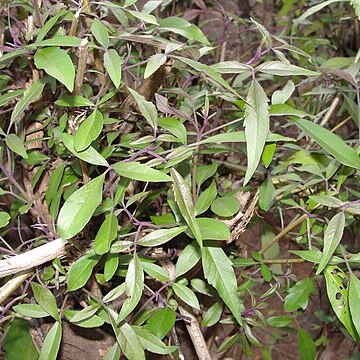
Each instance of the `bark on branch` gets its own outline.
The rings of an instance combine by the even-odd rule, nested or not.
[[[7,258],[3,260],[0,260],[0,278],[3,277],[21,272],[43,264],[56,258],[62,256],[66,254],[66,246],[69,242],[60,238],[46,244],[33,249],[22,254]]]

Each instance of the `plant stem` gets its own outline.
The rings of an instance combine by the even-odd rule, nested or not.
[[[277,235],[266,245],[258,252],[262,255],[271,247],[276,243],[285,235],[289,232],[295,227],[305,220],[308,216],[306,213],[299,218],[287,226]]]

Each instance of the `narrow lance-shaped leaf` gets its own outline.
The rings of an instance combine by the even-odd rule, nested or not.
[[[183,301],[190,306],[200,310],[200,307],[199,302],[194,292],[186,286],[182,284],[177,283],[173,282],[171,286],[176,295]]]
[[[149,60],[147,63],[144,74],[144,79],[148,78],[165,63],[167,58],[165,54],[155,54],[149,58]]]
[[[355,150],[344,142],[340,137],[328,130],[319,125],[307,120],[303,119],[291,119],[301,130],[324,149],[332,155],[341,163],[347,166],[356,168],[360,170],[360,161],[359,156]]]
[[[100,228],[95,238],[94,247],[95,252],[100,255],[104,254],[110,250],[110,246],[112,241],[116,239],[117,235],[118,223],[118,219],[112,212],[106,215],[105,219]]]
[[[99,20],[95,18],[93,21],[91,28],[92,33],[95,38],[98,42],[100,44],[106,49],[109,45],[109,35],[107,27],[100,21]]]
[[[159,30],[170,31],[185,37],[190,40],[197,41],[207,45],[210,45],[209,41],[201,30],[195,25],[190,23],[186,20],[182,18],[178,17],[170,17],[168,18],[164,18],[159,21]]]
[[[140,112],[148,122],[154,129],[157,129],[158,117],[157,110],[155,106],[152,102],[148,101],[141,95],[139,93],[132,89],[128,88],[129,91],[131,95],[132,95],[136,102]]]
[[[46,73],[53,77],[66,86],[66,88],[72,93],[74,86],[75,72],[75,68],[70,57],[65,50],[55,47],[51,47],[47,48],[42,48],[37,51],[34,57],[35,64],[38,69],[44,69]]]
[[[173,189],[176,202],[184,219],[192,232],[200,247],[202,247],[202,239],[200,229],[198,224],[195,219],[194,206],[193,201],[190,190],[184,179],[182,177],[173,167],[170,171],[173,183]]]
[[[80,125],[75,135],[74,140],[74,146],[75,150],[79,152],[84,150],[90,146],[91,142],[95,140],[100,134],[102,130],[104,121],[103,116],[98,110],[93,111]]]
[[[158,170],[154,169],[149,166],[142,164],[138,162],[119,162],[111,166],[120,175],[128,178],[140,181],[151,182],[164,182],[171,181],[171,178],[166,174]]]
[[[269,108],[267,95],[256,79],[253,79],[248,93],[245,111],[245,122],[244,120],[248,163],[244,181],[244,185],[248,182],[254,173],[259,163],[263,149],[269,133]]]
[[[23,143],[19,137],[16,134],[12,133],[6,137],[6,144],[10,150],[21,156],[25,159],[29,158],[28,157],[25,147]]]
[[[128,315],[133,311],[139,302],[141,298],[144,287],[144,274],[138,256],[135,254],[133,258],[130,262],[128,268],[125,281],[126,285],[126,293],[128,297],[125,301],[122,307],[116,322],[119,323]]]
[[[94,267],[98,262],[100,258],[100,255],[96,255],[94,251],[92,250],[72,264],[69,270],[68,275],[67,281],[68,285],[68,291],[73,291],[78,289],[85,285],[91,275],[92,271]]]
[[[140,239],[137,242],[138,245],[147,246],[158,246],[167,242],[178,235],[185,231],[187,229],[186,225],[181,227],[177,227],[170,229],[162,229],[153,231]]]
[[[360,314],[359,310],[360,298],[360,280],[356,277],[354,273],[351,272],[350,275],[349,297],[349,305],[352,319],[358,334],[360,337]]]
[[[290,64],[285,63],[281,61],[269,61],[258,66],[256,69],[258,71],[266,74],[282,76],[319,76],[321,73],[316,72],[306,69]]]
[[[60,319],[54,295],[50,292],[50,290],[36,283],[32,283],[31,285],[34,295],[35,298],[39,305],[51,316],[55,319],[55,320],[60,321]]]
[[[237,282],[232,263],[221,248],[215,247],[204,247],[202,250],[202,262],[204,275],[210,285],[211,285],[217,290],[220,297],[228,307],[239,324],[242,325],[241,312],[244,307],[237,293]]]
[[[80,159],[84,161],[94,165],[105,166],[109,166],[109,165],[105,158],[97,151],[92,146],[88,146],[87,149],[84,150],[80,152],[76,151],[74,147],[74,137],[71,135],[66,133],[62,133],[60,136],[66,148],[74,155]]]
[[[299,328],[298,331],[298,344],[301,360],[313,360],[315,359],[316,351],[316,347],[314,342],[310,334],[303,329]]]
[[[102,188],[105,177],[104,175],[100,175],[73,193],[66,201],[60,211],[57,225],[57,229],[61,237],[65,240],[74,236],[84,228],[92,216],[95,210],[100,204],[102,200]]]
[[[41,78],[29,86],[29,87],[24,93],[23,97],[17,102],[11,115],[10,122],[10,127],[13,123],[18,121],[21,115],[31,103],[37,100],[38,98],[42,93],[47,80],[46,78]]]
[[[59,322],[55,322],[55,323],[50,330],[46,336],[40,353],[39,355],[39,359],[37,360],[56,360],[57,356],[60,346],[62,334],[62,328],[60,323]]]
[[[348,287],[344,286],[344,282],[347,278],[347,276],[339,267],[333,266],[327,266],[324,271],[326,283],[327,294],[333,309],[336,315],[345,327],[348,332],[356,341],[359,341],[359,336],[357,333],[353,323],[350,311],[348,298],[349,294],[349,290]]]
[[[342,238],[345,225],[345,216],[344,212],[340,212],[333,217],[330,221],[324,233],[324,244],[322,257],[316,273],[317,275],[321,273],[328,263],[330,259],[340,242]]]
[[[123,58],[119,56],[119,55],[117,51],[113,49],[108,49],[104,54],[104,66],[108,73],[116,89],[119,88],[120,84],[121,84],[122,70]]]

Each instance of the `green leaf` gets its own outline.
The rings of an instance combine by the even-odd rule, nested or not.
[[[8,135],[7,135],[5,140],[8,147],[11,150],[17,154],[21,156],[25,159],[29,158],[28,157],[25,147],[23,143],[19,137],[16,134],[12,133]]]
[[[246,185],[252,176],[256,169],[260,160],[263,149],[269,133],[269,109],[267,96],[263,89],[256,79],[253,79],[247,97],[246,101],[244,127],[245,125],[245,133],[248,163],[244,181],[244,185]]]
[[[170,31],[177,34],[181,35],[190,40],[197,41],[206,45],[210,45],[209,41],[201,30],[195,25],[190,23],[186,20],[179,17],[170,17],[168,18],[164,18],[159,21],[159,30]]]
[[[139,302],[141,298],[144,287],[144,275],[142,267],[138,257],[135,253],[134,256],[130,262],[128,268],[125,280],[126,286],[126,293],[128,297],[125,301],[122,307],[117,319],[117,323],[119,323],[127,317],[135,308]]]
[[[314,284],[312,279],[305,278],[297,283],[288,290],[289,294],[285,297],[285,301],[284,308],[286,312],[290,312],[298,310],[300,308],[304,310],[307,308],[308,303],[310,294],[315,293],[316,291]]]
[[[124,322],[118,327],[110,314],[109,319],[113,328],[117,341],[120,346],[122,351],[127,359],[132,360],[146,360],[145,354],[142,346],[138,337],[132,328],[128,323]]]
[[[49,180],[45,198],[46,204],[49,205],[56,195],[58,191],[62,178],[64,173],[65,165],[63,162],[60,166],[56,167],[56,168],[51,175]]]
[[[58,311],[55,298],[53,294],[46,288],[36,283],[32,282],[31,284],[32,290],[34,294],[35,299],[37,302],[42,308],[45,311],[56,320],[60,322],[60,317]]]
[[[92,250],[85,255],[80,258],[75,262],[71,266],[69,270],[67,279],[68,285],[68,291],[74,291],[84,286],[90,277],[93,269],[98,262],[101,256],[94,254],[96,253]]]
[[[345,284],[347,281],[347,276],[339,267],[333,266],[327,266],[324,271],[326,283],[327,294],[331,304],[334,312],[338,318],[355,341],[359,341],[359,337],[353,323],[350,311],[348,298],[349,296],[349,289]],[[358,309],[358,303],[357,306]]]
[[[31,45],[30,46],[38,47],[43,46],[49,46],[54,47],[52,46],[58,47],[56,46],[63,47],[79,47],[81,44],[81,39],[74,36],[70,36],[58,35],[49,39],[38,41]]]
[[[214,163],[210,165],[198,165],[197,167],[196,178],[196,182],[198,186],[202,185],[207,179],[211,177],[216,173],[217,169],[217,163]]]
[[[36,42],[39,42],[43,40],[44,38],[53,27],[58,22],[59,18],[69,13],[69,12],[65,10],[61,10],[59,11],[58,11],[44,24],[38,33],[36,40]]]
[[[184,274],[192,268],[197,264],[201,257],[201,252],[198,244],[194,241],[185,247],[182,251],[177,261],[176,266],[176,276],[177,278]]]
[[[95,238],[94,245],[94,249],[96,253],[100,255],[104,254],[110,250],[111,242],[117,238],[118,222],[118,218],[112,213],[106,214],[106,216],[104,221],[100,227]]]
[[[295,84],[292,82],[294,81],[289,80],[283,89],[274,91],[272,95],[271,102],[273,105],[278,104],[285,104],[286,101],[289,100],[289,99],[295,90]]]
[[[194,208],[193,201],[190,190],[184,179],[182,177],[173,167],[170,171],[173,183],[173,188],[175,200],[184,219],[187,224],[192,232],[200,247],[202,247],[202,239],[200,230],[195,218]]]
[[[338,208],[343,206],[345,204],[340,200],[331,195],[326,195],[320,194],[322,195],[317,195],[309,196],[309,199],[319,204],[324,205],[331,208]]]
[[[324,268],[325,268],[334,252],[339,244],[342,238],[345,225],[345,215],[342,211],[333,217],[330,221],[324,233],[324,244],[322,257],[316,273],[316,275],[320,274]]]
[[[198,144],[215,143],[229,142],[234,143],[242,143],[246,142],[245,137],[245,132],[243,131],[237,131],[229,133],[224,133],[212,136],[199,142]],[[297,140],[292,138],[282,136],[282,135],[271,133],[269,133],[267,137],[266,142],[278,142],[276,141],[293,142]]]
[[[121,356],[121,350],[119,344],[116,342],[106,353],[102,360],[119,360]]]
[[[169,280],[169,276],[167,271],[163,268],[153,263],[151,263],[147,261],[142,261],[141,263],[144,271],[153,278],[159,280],[159,281],[168,282]]]
[[[47,80],[46,78],[41,78],[35,82],[30,85],[25,91],[23,97],[17,102],[11,115],[10,122],[10,126],[18,121],[22,114],[27,108],[30,104],[37,100],[42,93]]]
[[[359,309],[360,299],[360,280],[355,276],[353,272],[350,273],[350,277],[349,294],[348,293],[349,301],[349,306],[351,314],[352,321],[356,329],[358,336],[360,336],[360,313]]]
[[[89,146],[86,150],[79,152],[75,150],[74,145],[74,136],[71,135],[66,133],[61,133],[60,137],[64,144],[67,149],[74,155],[80,159],[91,164],[95,165],[104,166],[108,167],[109,165],[102,155],[91,146]]]
[[[225,196],[223,197],[219,197],[215,199],[211,205],[211,210],[217,215],[223,217],[228,217],[232,216],[237,213],[240,209],[240,205],[239,201],[235,198],[231,196]]]
[[[146,329],[156,336],[160,339],[163,339],[166,335],[175,325],[176,315],[173,309],[169,307],[164,307],[154,312],[154,313],[147,321],[144,327]]]
[[[182,122],[174,118],[170,117],[164,117],[158,119],[158,125],[162,128],[163,128],[167,130],[172,134],[179,139],[180,139],[183,144],[186,144],[187,140],[187,134],[186,129]]]
[[[210,66],[220,74],[239,74],[252,71],[252,67],[248,65],[240,63],[241,62],[235,61],[225,61],[217,63],[216,63]]]
[[[155,106],[152,102],[146,100],[144,97],[134,90],[130,88],[128,88],[128,89],[130,93],[133,97],[136,102],[140,112],[142,115],[155,130],[157,129],[158,117],[157,110]]]
[[[14,306],[12,309],[18,313],[24,316],[34,318],[41,318],[49,316],[48,312],[43,309],[40,305],[36,304],[21,304]]]
[[[242,325],[241,312],[244,308],[244,307],[237,293],[237,282],[232,263],[221,248],[215,247],[204,247],[202,250],[202,262],[204,275],[209,284],[213,286],[217,290],[220,297],[228,307],[239,324]]]
[[[108,253],[107,256],[104,266],[104,275],[105,281],[107,281],[111,280],[115,273],[118,268],[119,260],[119,256],[116,254]]]
[[[65,50],[55,47],[49,47],[37,50],[34,57],[35,66],[39,69],[43,69],[49,75],[53,77],[63,84],[71,93],[74,87],[75,73],[75,68],[70,57]]]
[[[351,0],[350,3],[353,7],[356,15],[359,20],[360,20],[360,1],[358,0]]]
[[[183,232],[187,229],[187,226],[183,226],[181,227],[177,227],[170,229],[162,229],[153,231],[140,239],[137,242],[138,245],[149,247],[158,246],[167,242],[177,236]]]
[[[132,328],[136,334],[138,336],[142,346],[148,351],[152,352],[153,353],[164,355],[172,353],[173,351],[177,349],[177,347],[175,346],[170,346],[168,347],[157,337],[143,327],[137,326],[132,326]]]
[[[109,44],[109,35],[107,27],[100,21],[96,18],[94,18],[91,28],[91,31],[93,35],[99,44],[101,44],[105,49],[108,48]]]
[[[32,339],[32,337],[29,332],[29,322],[24,320],[15,318],[11,324],[2,343],[2,350],[4,351],[6,360],[38,360],[38,353]]]
[[[193,60],[191,59],[186,58],[177,56],[172,56],[175,58],[179,60],[188,65],[197,71],[198,71],[204,74],[209,77],[209,78],[222,86],[233,94],[239,98],[242,98],[221,76],[216,70],[209,66]]]
[[[91,305],[85,308],[80,311],[77,311],[76,313],[70,320],[71,323],[77,323],[90,318],[100,309],[100,305],[98,304],[93,304],[95,305]]]
[[[286,104],[274,104],[270,106],[270,116],[294,116],[302,118],[305,117],[311,117],[311,115],[301,110],[296,109]]]
[[[1,211],[0,212],[0,228],[4,227],[8,225],[11,218],[11,217],[7,212]]]
[[[228,240],[230,237],[230,231],[227,225],[225,224],[221,221],[217,219],[213,218],[197,218],[196,221],[198,224],[200,229],[201,235],[203,240]]]
[[[331,4],[338,2],[342,2],[345,0],[327,0],[329,1],[324,1],[318,4],[307,9],[299,18],[294,20],[293,23],[291,31],[292,36],[296,31],[299,24],[300,24],[310,16],[321,10],[325,7]]]
[[[68,239],[74,236],[82,230],[89,221],[95,210],[100,204],[102,200],[102,188],[105,177],[104,175],[100,175],[73,193],[66,201],[60,211],[58,219],[57,228],[58,232],[63,239]]]
[[[322,252],[317,250],[290,250],[290,253],[297,255],[303,259],[310,262],[316,263],[320,263],[322,256]],[[332,256],[329,262],[330,265],[334,265],[345,262],[344,260],[336,256]]]
[[[318,76],[322,73],[309,70],[290,64],[280,61],[270,61],[262,64],[257,67],[256,70],[263,73],[271,75],[286,76]]]
[[[125,12],[130,14],[132,16],[144,22],[155,25],[158,25],[157,21],[155,16],[141,12],[133,11],[126,9],[126,11]]]
[[[259,196],[259,206],[262,210],[267,211],[270,209],[272,201],[276,193],[276,190],[274,186],[270,177],[268,177],[261,186]]]
[[[190,306],[200,310],[200,306],[197,298],[193,291],[184,285],[177,283],[173,282],[171,286],[177,296],[183,301]]]
[[[149,182],[165,182],[172,181],[170,177],[164,173],[158,170],[156,170],[147,165],[136,162],[119,162],[111,166],[120,175],[128,178],[140,181]]]
[[[62,107],[75,107],[90,106],[94,106],[94,104],[89,100],[81,96],[77,95],[73,95],[71,96],[66,96],[62,97],[55,101],[55,105]]]
[[[301,119],[291,119],[301,130],[318,144],[325,150],[331,154],[336,159],[341,163],[348,166],[360,169],[360,161],[359,156],[355,150],[344,142],[340,137],[334,134],[328,130],[319,125],[307,120]]]
[[[92,315],[91,317],[77,322],[75,324],[76,326],[84,328],[97,328],[103,325],[105,322],[103,318],[97,315]],[[76,315],[80,313],[80,311],[66,309],[65,311],[64,309],[64,314],[69,321],[71,321]]]
[[[148,78],[166,62],[167,58],[165,54],[155,54],[150,57],[148,62],[147,63],[144,74],[144,79]]]
[[[5,94],[0,96],[0,107],[2,107],[6,105],[8,103],[13,99],[21,95],[25,92],[25,89],[17,89],[19,90],[15,90],[5,93]]]
[[[210,327],[218,323],[221,317],[221,315],[223,311],[223,304],[220,302],[216,302],[210,307],[204,315],[201,324],[201,326]]]
[[[50,330],[46,336],[44,340],[38,360],[56,360],[57,356],[60,346],[62,334],[62,328],[60,323],[59,322],[55,322],[55,323]]]
[[[74,147],[77,152],[80,152],[88,148],[91,143],[96,139],[97,139],[100,134],[102,130],[104,121],[103,116],[98,110],[94,110],[80,125],[75,135],[74,140]]]
[[[122,72],[123,57],[120,57],[117,51],[113,49],[108,49],[104,54],[104,66],[108,73],[116,89],[118,89],[121,83],[122,74],[121,70]]]
[[[276,143],[271,143],[265,145],[262,155],[262,161],[265,167],[268,168],[272,160],[276,150]]]
[[[295,319],[289,316],[281,315],[279,316],[277,316],[269,317],[266,321],[268,325],[276,328],[280,328],[285,327],[292,323],[294,320]]]
[[[110,292],[103,297],[102,301],[105,303],[110,302],[115,300],[119,297],[124,293],[125,293],[126,288],[125,290],[126,283],[124,282],[111,290]]]
[[[215,181],[213,180],[209,187],[204,191],[202,192],[198,198],[194,208],[194,212],[196,216],[201,214],[208,210],[208,209],[217,196],[217,189]]]
[[[298,344],[300,356],[301,360],[314,360],[316,355],[316,347],[314,342],[312,338],[308,332],[301,328],[299,328],[298,331]]]

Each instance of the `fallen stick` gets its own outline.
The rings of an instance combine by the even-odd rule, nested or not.
[[[3,277],[21,272],[43,264],[56,258],[62,256],[66,254],[66,246],[69,242],[60,238],[46,244],[33,249],[19,255],[0,260],[0,278]]]
[[[0,288],[0,304],[2,304],[8,297],[12,295],[17,288],[31,275],[31,271],[26,271],[18,274],[8,281],[1,287]]]

